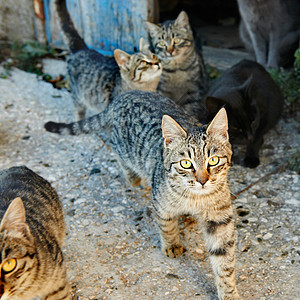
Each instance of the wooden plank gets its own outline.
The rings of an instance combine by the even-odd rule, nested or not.
[[[254,57],[253,57],[248,53],[240,51],[233,50],[221,48],[217,48],[205,46],[203,46],[202,49],[205,62],[206,63],[211,66],[221,70],[224,70],[229,68],[240,61],[244,59],[247,59],[254,60]]]
[[[134,47],[138,47],[140,37],[147,38],[148,34],[144,21],[149,18],[153,18],[153,9],[149,10],[149,6],[154,5],[155,0],[92,0],[88,1],[84,0],[67,0],[68,9],[78,31],[89,47],[95,49],[104,54],[112,55],[114,49],[119,48],[130,53],[134,53]],[[45,0],[46,32],[48,41],[56,46],[60,47],[64,45],[61,34],[59,32],[56,15],[54,12],[53,0]]]

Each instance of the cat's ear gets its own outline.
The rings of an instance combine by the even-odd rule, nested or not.
[[[164,115],[162,119],[162,131],[164,143],[165,148],[166,147],[170,144],[176,139],[181,138],[185,138],[187,135],[186,131],[171,117],[168,115]]]
[[[147,44],[146,43],[143,37],[141,37],[139,43],[139,50],[140,52],[144,50],[149,50],[149,45]]]
[[[228,121],[227,114],[225,108],[221,108],[219,111],[208,126],[206,132],[209,134],[220,134],[227,138],[228,140]]]
[[[24,237],[31,241],[33,240],[29,227],[26,222],[25,210],[24,205],[21,198],[19,197],[13,200],[8,207],[5,213],[1,222],[0,229],[1,232],[5,231],[4,230],[17,236]]]
[[[186,30],[190,30],[190,28],[189,19],[187,13],[185,11],[181,11],[174,23],[175,25],[181,27],[181,28],[185,28]]]
[[[157,35],[157,33],[160,29],[161,28],[160,25],[155,24],[148,21],[145,22],[145,23],[148,31],[151,37],[153,37]]]
[[[211,96],[207,96],[206,99],[206,106],[210,114],[211,113],[215,113],[221,109],[226,103],[225,101],[219,98]]]
[[[131,55],[130,55],[123,51],[119,49],[115,49],[114,52],[114,56],[117,63],[120,68],[126,71],[130,70],[129,69],[129,63]]]

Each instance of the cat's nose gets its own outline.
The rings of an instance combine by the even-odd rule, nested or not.
[[[172,47],[170,48],[168,48],[167,52],[168,50],[168,53],[172,54],[174,52],[174,48]]]
[[[198,181],[203,187],[204,185],[208,180],[208,178],[203,178],[201,179],[197,179],[197,183]]]
[[[198,171],[196,174],[196,181],[200,183],[203,187],[204,185],[208,180],[209,178],[209,176],[206,170],[202,171]]]

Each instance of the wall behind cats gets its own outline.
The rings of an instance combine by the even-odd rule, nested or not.
[[[12,41],[17,40],[25,41],[26,40],[32,40],[36,39],[35,32],[34,23],[34,19],[33,4],[32,0],[0,0],[0,39]]]
[[[153,21],[155,13],[155,0],[95,0],[91,1],[79,0],[67,0],[67,5],[68,9],[76,28],[89,47],[93,48],[106,55],[113,55],[113,50],[119,48],[130,53],[134,53],[134,46],[138,49],[140,37],[148,38],[147,30],[144,24],[145,20]],[[54,0],[44,0],[45,14],[45,25],[47,41],[59,47],[65,47],[63,39],[58,26],[56,14],[54,10]]]

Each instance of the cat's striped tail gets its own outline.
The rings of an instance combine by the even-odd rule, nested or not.
[[[75,27],[73,22],[67,9],[66,2],[66,0],[55,0],[55,5],[58,16],[60,26],[63,33],[64,39],[68,46],[71,52],[74,53],[80,50],[87,49],[88,49],[87,45],[86,44],[79,34]]]
[[[77,122],[69,123],[58,123],[50,121],[46,123],[45,124],[44,126],[47,131],[63,135],[76,135],[92,133],[96,133],[104,131],[110,127],[109,123],[109,119],[106,116],[106,114],[100,113],[98,114],[93,116],[89,118],[81,120]]]

